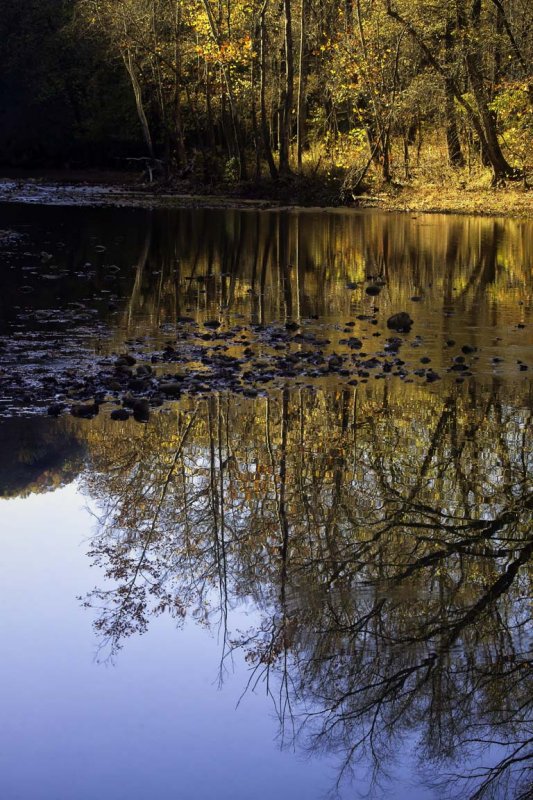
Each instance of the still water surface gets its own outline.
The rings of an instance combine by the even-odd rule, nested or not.
[[[0,797],[40,800],[75,798],[320,798],[336,788],[343,799],[372,790],[382,798],[530,796],[533,753],[531,646],[532,512],[532,303],[533,225],[494,219],[313,212],[289,213],[33,208],[2,208],[0,353],[5,380],[0,423],[0,534],[3,557],[0,628],[2,644]],[[149,424],[113,422],[106,403],[93,421],[42,414],[54,395],[52,375],[71,369],[78,395],[93,361],[129,349],[141,360],[168,341],[179,347],[184,315],[200,323],[214,318],[245,330],[256,397],[228,391],[195,392],[153,410]],[[406,309],[415,320],[400,349],[408,374],[358,374],[356,384],[336,373],[301,379],[297,373],[256,385],[253,371],[273,346],[251,336],[290,320],[323,337],[326,357],[343,352],[346,324],[370,355],[382,353],[388,314]],[[428,364],[440,377],[428,381]],[[228,351],[242,356],[232,340]]]

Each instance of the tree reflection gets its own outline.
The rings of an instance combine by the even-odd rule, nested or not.
[[[53,491],[72,482],[83,468],[85,452],[83,439],[70,420],[65,421],[61,438],[56,437],[56,431],[51,427],[49,418],[35,417],[31,419],[0,419],[0,498],[23,497],[33,494]]]
[[[98,608],[97,627],[104,657],[115,654],[129,635],[145,631],[153,614],[167,613],[179,620],[191,612],[202,624],[223,626],[224,660],[236,649],[243,650],[250,667],[249,687],[265,682],[275,702],[283,735],[311,749],[338,753],[341,759],[339,782],[365,764],[379,781],[404,741],[416,742],[421,771],[454,796],[526,796],[531,789],[532,748],[530,626],[533,491],[531,485],[532,447],[530,397],[508,399],[503,386],[456,385],[442,398],[414,385],[395,388],[379,383],[341,392],[286,391],[254,402],[223,395],[181,405],[176,413],[163,415],[152,425],[125,432],[103,420],[89,434],[94,469],[86,475],[87,490],[100,502],[103,517],[90,554],[106,571],[107,586],[95,589],[85,603]],[[229,629],[232,608],[250,600],[260,610],[261,624],[241,634]]]
[[[140,245],[134,282],[123,320],[131,331],[140,317],[149,317],[154,324],[173,323],[178,315],[190,313],[231,315],[241,313],[253,322],[264,323],[274,320],[314,316],[327,317],[350,315],[356,307],[367,311],[374,302],[365,293],[365,280],[376,280],[384,285],[378,303],[384,314],[409,303],[412,296],[421,296],[425,301],[415,307],[421,331],[438,313],[450,333],[462,323],[489,330],[502,324],[530,322],[530,304],[533,288],[530,266],[533,256],[531,227],[512,220],[436,216],[422,221],[407,215],[320,213],[302,211],[270,213],[232,210],[184,209],[179,212],[156,211],[144,222],[150,246]],[[483,334],[477,344],[489,345],[489,339]],[[517,311],[517,301],[525,301]]]

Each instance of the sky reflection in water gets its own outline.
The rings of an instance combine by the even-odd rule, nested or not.
[[[228,668],[222,692],[218,687],[219,644],[215,635],[191,622],[178,632],[168,619],[155,620],[146,636],[131,640],[113,666],[95,662],[96,644],[89,613],[81,608],[76,596],[91,589],[99,573],[90,569],[86,553],[87,540],[94,530],[94,520],[84,508],[85,499],[73,485],[54,493],[0,503],[3,574],[1,588],[2,688],[1,692],[0,795],[5,800],[66,800],[178,798],[320,797],[336,778],[332,766],[320,759],[303,762],[291,752],[280,752],[274,741],[276,730],[271,703],[262,691],[248,695],[236,711],[245,676],[240,658],[234,658],[236,672]]]

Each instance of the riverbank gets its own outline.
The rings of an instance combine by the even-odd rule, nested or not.
[[[450,187],[434,184],[430,184],[423,186],[410,186],[394,189],[371,196],[363,196],[358,199],[361,207],[376,207],[386,211],[496,216],[533,219],[533,191],[514,186],[495,189],[471,189],[459,187]]]
[[[212,187],[205,187],[185,181],[174,183],[143,183],[134,175],[127,173],[83,172],[53,172],[34,177],[24,174],[0,178],[0,202],[51,205],[73,205],[162,208],[201,207],[265,209],[300,206],[304,207],[377,208],[382,211],[497,216],[533,219],[533,190],[514,185],[495,189],[477,186],[418,183],[383,188],[379,191],[352,196],[341,196],[339,188],[332,183],[321,185],[320,181],[294,181],[277,186],[265,181],[259,184]]]

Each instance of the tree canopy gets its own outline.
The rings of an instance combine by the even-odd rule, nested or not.
[[[524,177],[530,167],[533,138],[533,8],[528,0],[438,0],[431,4],[418,0],[178,0],[36,0],[14,5],[1,0],[0,29],[7,44],[1,57],[2,133],[0,143],[4,163],[67,159],[69,149],[81,161],[101,159],[106,147],[123,159],[134,154],[161,162],[167,174],[182,176],[193,173],[205,181],[288,177],[292,172],[335,172],[352,195],[368,180],[391,181],[409,180],[413,169],[436,162],[454,169],[489,167],[494,183]],[[30,124],[39,119],[38,131]]]

